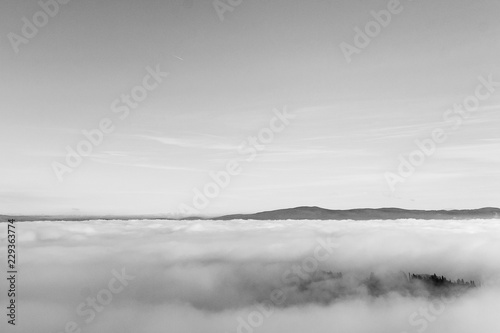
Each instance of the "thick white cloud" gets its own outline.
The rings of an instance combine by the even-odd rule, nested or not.
[[[66,323],[74,320],[84,332],[276,332],[454,332],[499,332],[496,310],[500,307],[500,266],[497,261],[500,250],[500,221],[406,221],[278,221],[127,221],[63,222],[34,222],[18,223],[19,278],[18,321],[16,332],[64,332]],[[412,296],[398,291],[400,271],[418,273],[435,273],[454,280],[458,278],[473,279],[483,285],[445,303],[438,298]],[[289,282],[298,276],[292,267],[306,267],[304,262],[320,271],[343,272],[343,279],[320,279],[304,287]],[[374,298],[360,283],[372,273],[384,278],[383,285],[392,290]],[[99,294],[107,303],[93,310],[85,301]],[[268,306],[275,290],[282,290],[285,299],[275,307]],[[323,249],[319,261],[317,249],[321,242],[336,244],[331,254]],[[115,277],[123,270],[130,278],[123,287]],[[3,227],[0,236],[4,245],[6,235]],[[5,317],[0,324],[3,332],[7,325]],[[7,297],[2,291],[0,299],[4,305]]]

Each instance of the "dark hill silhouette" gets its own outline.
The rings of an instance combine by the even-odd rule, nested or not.
[[[239,219],[246,220],[343,220],[347,219],[352,220],[370,220],[374,219],[385,220],[408,219],[420,219],[425,220],[434,219],[438,220],[471,219],[485,219],[500,218],[500,209],[491,207],[467,210],[408,210],[397,208],[370,208],[343,210],[332,210],[319,207],[314,207],[304,206],[300,207],[261,212],[253,214],[240,214],[226,215],[214,218],[195,216],[181,218],[168,215],[103,215],[99,216],[91,215],[27,215],[23,216],[5,215],[0,215],[0,222],[7,222],[8,219],[14,219],[19,222],[26,221],[74,221],[97,220],[139,220],[143,219],[154,220],[233,220]]]
[[[215,218],[219,220],[233,220],[237,219],[248,220],[336,220],[366,220],[379,219],[384,220],[407,219],[422,219],[426,220],[433,219],[443,220],[464,219],[483,219],[500,218],[500,208],[486,208],[467,210],[408,210],[395,208],[362,209],[340,210],[331,210],[318,207],[310,207],[304,206],[300,207],[261,212],[253,214],[241,214],[227,215]]]

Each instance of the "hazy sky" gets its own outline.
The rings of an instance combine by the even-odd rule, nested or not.
[[[454,121],[443,121],[447,110],[475,93],[481,76],[500,83],[499,1],[471,0],[401,1],[401,11],[348,63],[340,47],[343,42],[354,45],[355,30],[374,20],[370,12],[386,9],[388,1],[279,0],[265,1],[246,1],[224,13],[222,22],[211,1],[183,0],[160,1],[101,0],[73,1],[63,5],[34,36],[14,49],[8,34],[22,35],[23,17],[31,22],[41,8],[37,1],[18,0],[0,3],[0,154],[0,213],[15,214],[80,214],[175,213],[181,203],[192,205],[194,188],[201,189],[212,180],[208,173],[223,170],[230,159],[239,159],[241,171],[200,213],[221,214],[308,205],[339,208],[395,206],[405,208],[470,208],[500,205],[500,131],[500,87],[481,103],[478,110],[454,129]],[[393,192],[384,177],[387,172],[397,173],[400,156],[407,156],[418,147],[413,141],[430,138],[434,129],[443,127],[449,138]],[[65,164],[67,146],[75,148],[84,137],[81,130],[96,129],[103,118],[110,118],[114,128],[81,164],[59,181],[53,168],[55,162]],[[296,117],[251,161],[237,149],[248,137],[257,135],[284,108]],[[144,76],[156,68],[169,73],[123,120],[111,105],[143,82]]]

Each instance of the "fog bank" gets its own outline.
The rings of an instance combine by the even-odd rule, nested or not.
[[[17,332],[138,332],[345,332],[471,332],[479,329],[483,332],[499,332],[500,325],[496,320],[496,311],[500,306],[500,266],[497,261],[500,250],[500,220],[448,221],[404,221],[103,221],[81,222],[35,222],[17,223],[19,270],[18,319]],[[436,274],[454,281],[458,279],[473,280],[482,285],[457,294],[440,297],[426,293],[408,293],[400,286],[408,272],[422,274]],[[367,288],[371,273],[383,284],[383,292],[375,295]],[[6,228],[2,228],[0,235],[2,247],[6,248]],[[4,291],[0,295],[1,304],[6,304],[6,295]],[[5,251],[0,251],[0,261],[6,262]],[[0,327],[6,328],[6,320],[2,320]]]

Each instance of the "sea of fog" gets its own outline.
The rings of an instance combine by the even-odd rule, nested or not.
[[[7,281],[2,277],[0,299],[2,310],[0,332],[51,333],[67,332],[108,333],[147,333],[158,332],[179,333],[328,332],[411,333],[432,332],[441,333],[500,332],[500,220],[438,221],[401,220],[391,221],[169,221],[159,220],[58,222],[16,222],[18,267],[16,328],[7,324]],[[406,294],[395,289],[375,296],[359,285],[359,281],[374,276],[383,277],[383,281],[397,281],[409,273],[435,274],[451,279],[474,280],[479,286],[453,297]],[[7,224],[0,224],[0,265],[6,272]],[[342,279],[331,280],[318,278],[324,272],[343,273]]]

